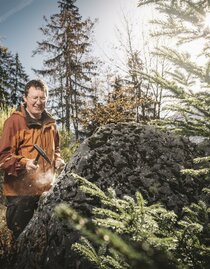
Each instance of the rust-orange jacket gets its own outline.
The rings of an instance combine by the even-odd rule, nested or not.
[[[3,191],[4,195],[9,196],[37,195],[41,195],[45,191],[49,190],[52,185],[54,176],[54,166],[56,158],[60,158],[59,137],[55,122],[55,121],[45,110],[42,115],[42,121],[38,122],[33,120],[25,110],[24,106],[22,106],[16,111],[5,121],[2,136],[0,140],[0,168],[4,170],[5,174],[3,186]],[[42,148],[52,162],[50,166],[41,156],[39,159],[39,167],[35,172],[27,173],[25,168],[27,160],[33,159],[37,156],[37,152],[32,145],[36,144]]]

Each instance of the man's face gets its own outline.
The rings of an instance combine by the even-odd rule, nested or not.
[[[30,114],[34,117],[36,118],[40,118],[41,115],[45,108],[46,103],[47,99],[46,93],[39,88],[31,87],[30,86],[27,96],[24,96],[24,101],[26,104],[27,109]]]

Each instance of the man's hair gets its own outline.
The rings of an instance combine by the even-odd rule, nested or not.
[[[36,87],[34,88],[39,89],[44,92],[45,92],[46,96],[48,96],[48,87],[45,82],[39,79],[35,80],[30,80],[25,86],[25,90],[24,92],[26,97],[28,95],[29,89],[32,87]]]

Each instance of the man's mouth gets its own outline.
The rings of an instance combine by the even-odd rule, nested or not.
[[[41,111],[43,109],[40,107],[34,107],[35,110]]]

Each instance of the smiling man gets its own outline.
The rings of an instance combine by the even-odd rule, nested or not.
[[[25,85],[24,104],[19,107],[5,122],[2,136],[0,140],[0,168],[4,170],[5,174],[3,188],[3,192],[7,199],[7,210],[6,215],[8,228],[13,231],[14,237],[18,237],[30,220],[37,206],[40,195],[44,192],[49,190],[53,183],[55,169],[59,169],[64,166],[64,162],[60,155],[59,140],[59,136],[55,121],[45,109],[48,96],[48,89],[46,84],[40,80],[31,80]],[[51,165],[46,162],[43,158],[39,158],[38,165],[34,161],[38,153],[33,145],[36,144],[42,148],[51,161]]]

